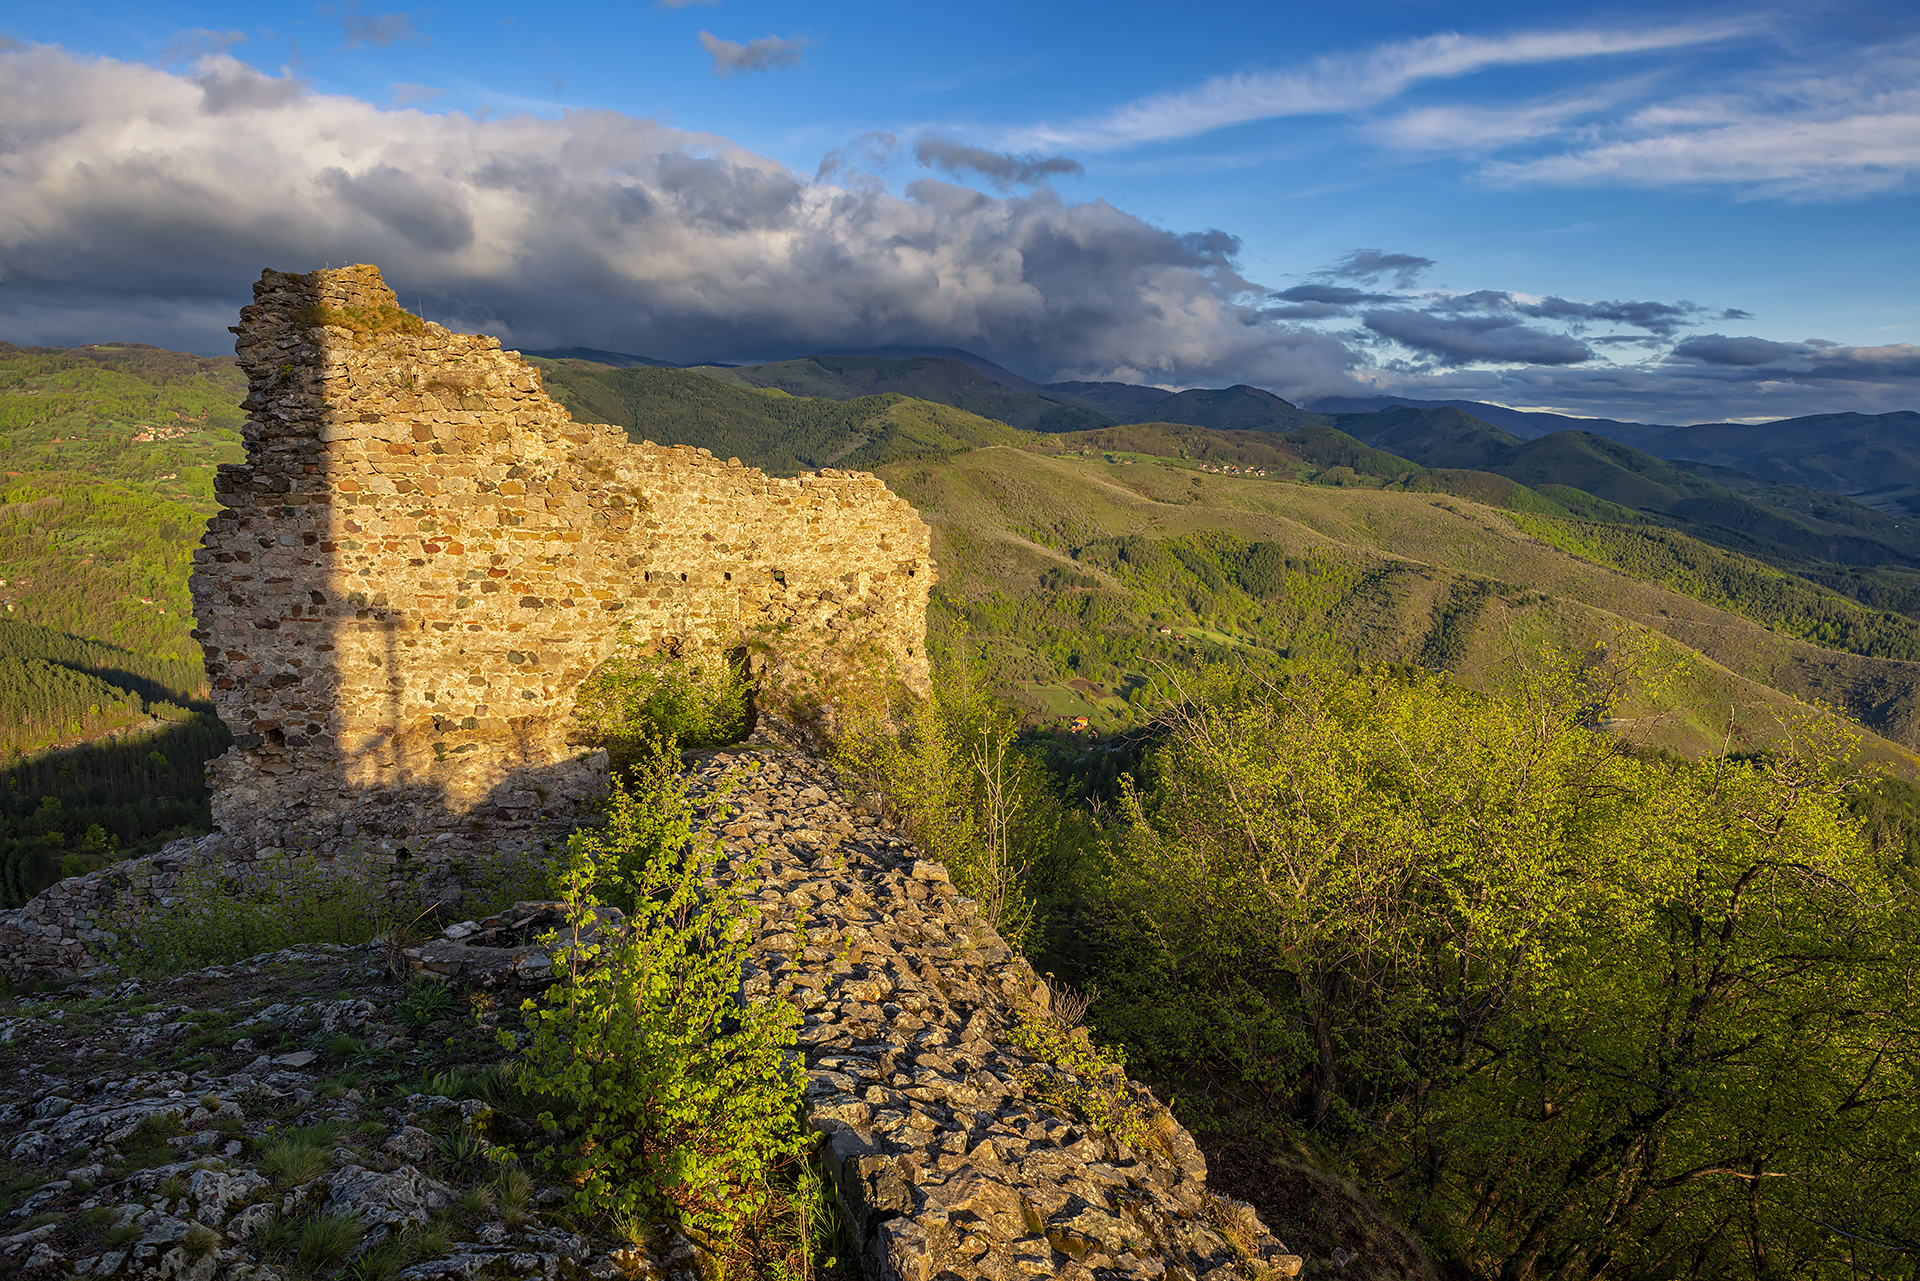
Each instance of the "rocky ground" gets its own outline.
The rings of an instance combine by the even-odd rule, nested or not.
[[[432,1281],[694,1275],[700,1256],[681,1238],[617,1241],[567,1213],[566,1193],[496,1152],[534,1134],[503,1066],[500,1026],[517,1027],[520,995],[551,971],[526,939],[540,912],[525,908],[488,921],[455,923],[430,947],[314,948],[282,952],[163,980],[99,980],[0,1001],[0,1157],[0,1276],[266,1281]],[[756,876],[757,929],[741,999],[787,999],[802,1010],[807,1114],[844,1220],[847,1262],[870,1277],[1213,1281],[1293,1277],[1303,1268],[1245,1204],[1208,1190],[1206,1158],[1143,1086],[1076,1073],[1049,989],[934,864],[839,788],[824,765],[802,752],[758,749],[703,754],[686,779],[721,847],[721,874]],[[1053,1050],[1033,1044],[1034,1029],[1052,1028]]]
[[[522,1168],[489,1159],[488,1148],[523,1124],[507,1107],[492,1003],[425,980],[402,985],[390,974],[385,947],[285,951],[164,980],[77,984],[0,1003],[0,1155],[0,1275],[171,1278],[242,1281],[326,1276],[345,1266],[353,1280],[570,1277],[690,1273],[691,1247],[670,1241],[654,1255],[629,1243],[575,1233],[559,1188],[538,1186]]]

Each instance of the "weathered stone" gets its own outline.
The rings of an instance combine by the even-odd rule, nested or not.
[[[408,1164],[388,1173],[372,1171],[356,1165],[350,1165],[334,1173],[328,1183],[329,1211],[353,1215],[370,1224],[382,1224],[394,1227],[425,1224],[433,1212],[452,1202],[452,1190]]]

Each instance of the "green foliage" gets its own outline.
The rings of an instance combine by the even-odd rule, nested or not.
[[[146,977],[176,974],[296,946],[323,943],[347,945],[365,943],[393,925],[412,919],[418,910],[384,897],[385,878],[349,857],[327,860],[296,856],[257,880],[243,884],[209,869],[195,869],[182,874],[171,891],[172,905],[148,909],[123,928],[115,959],[128,972]]]
[[[416,1028],[425,1027],[453,1013],[458,1006],[445,982],[425,976],[416,976],[408,982],[406,993],[395,1005],[395,1012],[403,1023]],[[429,1088],[425,1092],[449,1094],[448,1090]]]
[[[840,701],[833,760],[853,791],[892,814],[907,827],[922,850],[945,865],[956,886],[976,901],[981,914],[1011,946],[1022,948],[1034,928],[1034,903],[1024,884],[1029,871],[1049,854],[1059,830],[1062,809],[1042,785],[1040,769],[1016,748],[1020,713],[993,694],[962,640],[950,654],[935,649],[931,698],[915,698],[898,684],[874,685]]]
[[[1036,1065],[1016,1069],[1016,1077],[1030,1099],[1078,1119],[1113,1138],[1133,1146],[1148,1146],[1153,1140],[1151,1104],[1136,1095],[1127,1077],[1125,1051],[1118,1047],[1095,1047],[1086,1028],[1071,1028],[1047,1014],[1033,1009],[1022,1009],[1017,1023],[1007,1033],[1008,1042],[1038,1059]]]
[[[325,1172],[331,1165],[330,1147],[338,1136],[340,1127],[324,1124],[299,1128],[275,1136],[262,1145],[260,1153],[261,1168],[279,1187],[292,1187],[303,1184]]]
[[[322,305],[315,305],[300,309],[293,316],[294,324],[303,327],[334,327],[347,329],[352,333],[355,346],[364,348],[384,338],[392,336],[416,336],[425,332],[425,322],[420,318],[392,304],[382,304],[377,306],[338,308]]]
[[[735,1249],[742,1232],[777,1199],[769,1180],[776,1168],[799,1158],[810,1145],[798,1124],[799,1080],[785,1055],[796,1043],[798,1013],[782,999],[737,1004],[735,995],[750,939],[749,883],[737,866],[724,884],[717,879],[718,844],[702,838],[672,849],[652,842],[659,820],[645,812],[648,800],[616,780],[604,826],[571,837],[561,892],[575,926],[556,941],[556,982],[543,1001],[525,1003],[529,1034],[524,1085],[559,1105],[541,1119],[565,1138],[542,1153],[570,1173],[578,1211],[615,1217],[675,1217],[723,1257]],[[596,905],[616,896],[633,905],[624,927],[589,933]]]
[[[1678,531],[1649,525],[1631,526],[1599,525],[1516,514],[1513,519],[1522,530],[1560,549],[1644,581],[1658,583],[1680,593],[1825,648],[1907,662],[1920,661],[1920,622],[1905,615],[1872,610],[1800,578],[1743,556],[1716,548]]]
[[[1019,428],[1055,432],[1099,426],[1106,421],[1099,413],[1063,398],[1008,389],[960,360],[939,356],[898,359],[861,356],[817,355],[795,360],[725,369],[714,367],[700,369],[700,374],[743,386],[779,389],[793,396],[846,400],[882,394],[896,394],[948,406]]]
[[[607,749],[616,772],[636,764],[649,761],[671,745],[692,748],[736,742],[747,735],[750,714],[748,682],[742,669],[724,653],[712,652],[689,657],[642,652],[624,645],[589,677],[576,691],[576,716],[590,744]]]
[[[1768,1274],[1830,1277],[1896,1270],[1920,1213],[1920,1028],[1905,992],[1920,968],[1912,900],[1890,886],[1846,811],[1845,743],[1828,720],[1785,727],[1779,748],[1760,759],[1691,762],[1625,751],[1589,727],[1611,709],[1637,656],[1544,662],[1499,696],[1478,695],[1415,672],[1304,666],[1278,679],[1220,672],[1177,707],[1120,829],[1102,925],[1100,1022],[1157,1078],[1184,1083],[1211,1123],[1294,1131],[1334,1154],[1421,1234],[1445,1271],[1469,1276],[1749,1275],[1753,1258],[1769,1259]]]
[[[0,498],[0,603],[8,604],[7,618],[105,642],[123,649],[197,667],[200,653],[188,634],[193,625],[187,582],[193,550],[202,534],[210,503],[198,506],[144,492],[124,484],[70,473],[42,473],[15,479]],[[205,679],[197,675],[183,692],[201,688]]]
[[[208,797],[201,764],[231,742],[227,728],[212,713],[194,712],[187,719],[58,752],[39,753],[0,768],[0,907],[19,906],[59,876],[74,875],[116,859],[151,853],[167,840],[208,830]]]

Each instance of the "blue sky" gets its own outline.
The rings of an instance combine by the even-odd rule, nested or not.
[[[1038,379],[1111,377],[1181,386],[1253,381],[1295,399],[1388,392],[1671,422],[1920,407],[1920,217],[1920,11],[1909,4],[1745,6],[1444,4],[916,6],[659,3],[574,6],[146,3],[17,6],[0,24],[0,338],[30,344],[126,338],[214,351],[258,268],[374,260],[412,304],[522,346],[589,345],[676,359],[749,359],[830,347],[908,343],[969,347]]]

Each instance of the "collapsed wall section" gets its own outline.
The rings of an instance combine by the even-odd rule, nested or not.
[[[827,472],[784,480],[695,449],[631,443],[619,428],[578,423],[544,393],[537,369],[486,336],[456,334],[404,312],[371,265],[296,275],[266,271],[234,332],[248,383],[245,463],[222,469],[216,484],[223,510],[209,523],[191,583],[215,706],[237,740],[210,768],[214,822],[234,849],[356,850],[399,862],[447,863],[476,851],[521,849],[570,826],[604,787],[604,760],[569,745],[575,689],[624,639],[689,649],[756,644],[776,664],[803,666],[825,650],[872,649],[922,685],[930,531],[873,476]]]

